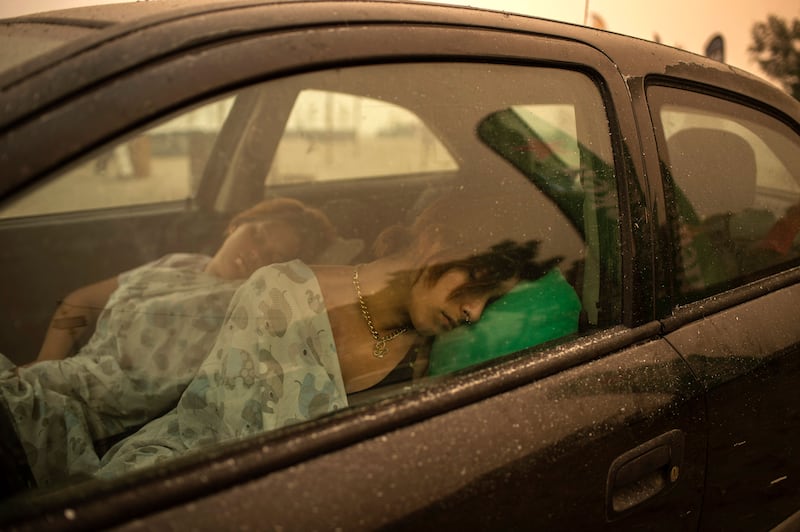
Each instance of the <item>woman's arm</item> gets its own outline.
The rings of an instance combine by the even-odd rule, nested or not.
[[[52,318],[36,361],[63,359],[74,354],[86,343],[93,333],[99,315],[107,303],[110,296],[118,287],[117,277],[113,277],[75,290],[61,301]]]

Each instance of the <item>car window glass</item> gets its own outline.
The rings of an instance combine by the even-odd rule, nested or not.
[[[649,98],[656,103],[657,119],[662,128],[660,140],[665,168],[666,183],[671,193],[676,222],[675,237],[678,244],[679,288],[684,297],[691,299],[746,282],[757,276],[794,263],[800,255],[798,232],[800,228],[800,141],[790,128],[776,119],[741,105],[705,96],[663,87],[652,87]]]
[[[123,141],[103,148],[95,156],[70,170],[55,177],[44,181],[36,187],[13,198],[0,207],[0,219],[162,203],[189,199],[194,195],[207,156],[232,103],[229,98],[188,111]]]
[[[532,129],[536,131],[541,143],[539,156],[542,157],[545,151],[551,152],[559,157],[564,164],[574,171],[580,168],[580,162],[576,120],[574,107],[569,105],[523,105],[515,106],[511,109]],[[536,150],[535,144],[531,149]]]
[[[73,216],[0,221],[4,252],[28,257],[26,274],[9,268],[3,282],[9,296],[0,343],[13,336],[26,344],[0,344],[0,390],[6,402],[0,420],[18,436],[23,475],[37,487],[56,487],[87,476],[106,479],[158,465],[202,447],[260,435],[415,388],[503,360],[539,356],[556,343],[620,323],[622,311],[618,202],[608,114],[596,82],[583,73],[562,69],[462,62],[372,65],[309,72],[257,84],[154,124],[135,139],[112,144],[76,169],[54,177],[32,194],[75,210]],[[189,182],[201,175],[211,200],[205,209],[174,213],[118,208],[113,216],[81,217],[96,206],[65,197],[55,184],[82,171],[115,187],[160,178]],[[120,178],[108,174],[124,166],[109,160],[100,176],[97,161],[143,138],[148,140],[149,177]],[[308,97],[321,106],[322,123],[302,123],[296,103]],[[63,266],[55,276],[35,258],[44,256]],[[384,306],[402,308],[397,323]],[[120,201],[134,203],[135,192],[125,190]],[[36,356],[47,359],[17,370],[13,365],[31,362]],[[326,101],[334,118],[325,124]],[[202,151],[195,168],[191,154]]]
[[[396,105],[375,99],[336,92],[307,89],[300,92],[293,107],[266,180],[267,185],[273,185],[324,180],[363,178],[375,178],[395,175],[420,174],[458,169],[456,163],[441,143],[418,117],[408,110]]]

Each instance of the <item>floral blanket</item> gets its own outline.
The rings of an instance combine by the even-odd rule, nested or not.
[[[234,295],[226,321],[211,352],[173,410],[148,424],[137,433],[112,448],[103,458],[98,476],[113,476],[128,470],[157,463],[192,449],[236,438],[244,437],[307,420],[347,406],[347,400],[331,329],[316,279],[311,270],[299,261],[259,269]]]
[[[145,347],[138,357],[127,351],[125,369],[116,362],[103,371],[93,358],[79,354],[67,361],[44,362],[25,368],[12,367],[0,357],[0,393],[10,413],[39,486],[52,485],[76,475],[113,476],[162,461],[206,445],[247,436],[303,421],[348,405],[333,338],[319,286],[313,272],[300,261],[263,267],[237,288],[210,349],[192,377],[168,393],[172,401],[137,432],[116,444],[103,457],[98,457],[94,444],[99,435],[97,428],[112,425],[117,416],[126,419],[128,403],[141,412],[142,395],[149,395],[145,380],[137,386],[122,386],[111,411],[104,402],[117,381],[129,382],[130,368],[151,357]],[[74,377],[81,368],[102,378],[105,386],[82,387],[80,392],[55,378],[63,365],[68,365]],[[182,357],[180,337],[173,342],[173,356]],[[31,378],[27,373],[34,368],[47,378]],[[166,378],[155,376],[162,383]]]

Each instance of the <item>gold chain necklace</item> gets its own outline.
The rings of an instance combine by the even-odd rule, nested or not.
[[[359,303],[360,309],[375,343],[373,350],[373,356],[380,359],[384,357],[388,351],[387,343],[398,337],[407,331],[407,327],[403,327],[383,337],[381,337],[376,329],[361,292],[358,271],[358,266],[355,266],[352,279],[353,283]]]

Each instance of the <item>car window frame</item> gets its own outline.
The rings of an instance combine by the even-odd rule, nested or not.
[[[52,109],[47,115],[54,125],[47,140],[62,135],[71,118],[114,108],[133,94],[153,94],[155,100],[139,101],[124,113],[105,117],[93,135],[84,134],[22,180],[28,184],[58,165],[79,161],[96,146],[139,127],[159,113],[235,89],[245,84],[290,74],[298,69],[329,68],[357,61],[363,63],[470,57],[479,62],[551,66],[576,69],[588,74],[595,82],[607,107],[615,159],[620,207],[621,243],[625,272],[644,271],[633,262],[641,258],[627,252],[649,232],[633,233],[633,224],[646,225],[647,221],[629,213],[630,195],[638,196],[642,181],[627,153],[640,153],[629,102],[618,100],[613,94],[626,94],[624,83],[610,59],[595,49],[578,42],[528,34],[502,33],[492,31],[403,25],[403,32],[417,31],[417,39],[406,38],[379,54],[365,50],[364,43],[387,33],[386,25],[327,28],[318,33],[297,30],[293,39],[269,34],[249,38],[247,53],[255,57],[266,46],[273,46],[274,61],[254,67],[255,62],[242,60],[242,53],[234,43],[216,48],[215,62],[219,69],[207,68],[208,73],[200,73],[191,54],[131,71],[113,82],[114,93],[102,94],[96,89],[76,97],[70,109]],[[624,311],[622,323],[603,332],[588,347],[584,338],[558,346],[559,356],[544,361],[522,356],[480,370],[434,382],[392,398],[392,414],[382,405],[368,405],[214,450],[199,458],[188,457],[158,472],[149,471],[98,487],[76,487],[74,493],[83,523],[104,522],[113,518],[102,507],[128,508],[133,516],[176,501],[202,495],[384,432],[401,424],[410,424],[500,393],[617,350],[622,345],[656,336],[659,330],[648,319],[647,302],[651,295],[627,287],[621,297]],[[194,79],[191,90],[172,87],[167,80],[183,73]],[[13,145],[22,145],[36,131],[23,125]],[[449,43],[447,52],[438,48],[443,38]],[[303,53],[285,54],[292,46],[300,48]],[[330,48],[323,53],[316,49],[321,41]],[[143,497],[135,502],[129,495],[133,490]],[[542,45],[533,58],[532,46]],[[303,54],[310,54],[314,59],[307,62]],[[63,518],[56,510],[50,517]],[[174,480],[165,484],[165,474]]]
[[[764,295],[774,290],[788,286],[800,278],[800,265],[798,261],[788,262],[770,270],[759,273],[744,282],[738,282],[725,289],[689,302],[683,301],[680,292],[674,254],[680,245],[663,229],[660,233],[658,252],[665,259],[658,262],[658,285],[662,287],[657,312],[668,331],[713,312],[717,312]],[[659,129],[660,121],[653,116],[657,109],[651,108],[647,96],[647,90],[654,86],[680,90],[744,106],[757,113],[765,115],[784,124],[800,136],[800,123],[784,110],[755,99],[723,84],[715,86],[704,81],[654,74],[646,77],[637,96],[644,104],[641,113],[653,136],[646,139],[653,152],[660,155],[648,161],[651,175],[656,177],[649,184],[659,197],[655,212],[659,213],[659,225],[664,226],[672,214],[665,198],[670,194],[665,190],[661,153],[666,149],[663,134]]]

